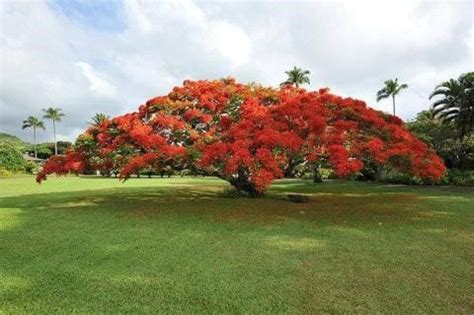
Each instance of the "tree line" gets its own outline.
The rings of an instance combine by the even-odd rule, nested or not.
[[[471,169],[474,150],[472,135],[474,122],[473,72],[460,75],[458,79],[451,79],[436,86],[429,97],[433,102],[428,110],[420,112],[415,119],[407,122],[407,128],[432,147],[444,160],[447,168]],[[398,78],[384,81],[384,86],[376,94],[376,100],[380,101],[391,97],[394,116],[396,112],[396,97],[404,90],[408,88],[407,84],[399,82]],[[279,87],[293,86],[298,90],[302,84],[310,84],[310,71],[295,67],[285,72],[287,78]],[[56,137],[56,123],[61,121],[64,116],[61,109],[51,107],[44,110],[44,119],[50,119],[52,123],[55,149],[53,154],[58,155],[58,143]],[[44,122],[36,117],[30,116],[23,123],[23,128],[33,128],[34,154],[37,158],[36,141],[36,129],[45,130]],[[96,127],[111,119],[104,113],[96,113],[89,124]],[[295,171],[292,165],[288,166],[285,175]],[[315,169],[315,179],[321,179],[320,171]],[[297,160],[290,160],[290,164],[298,162]]]
[[[54,150],[54,154],[57,155],[58,153],[58,148],[56,136],[56,123],[61,121],[65,115],[60,108],[49,107],[49,108],[43,110],[44,114],[42,119],[47,119],[51,120],[53,128]],[[33,132],[33,138],[34,154],[35,160],[37,157],[37,148],[36,133],[37,129],[46,130],[44,122],[40,119],[34,116],[30,116],[25,120],[23,122],[22,129],[32,128]]]

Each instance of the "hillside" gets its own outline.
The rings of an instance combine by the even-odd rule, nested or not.
[[[26,142],[25,142],[18,137],[17,136],[2,132],[0,132],[0,144],[3,143],[10,143],[17,147],[24,149],[26,149],[30,144]]]
[[[32,156],[34,155],[34,147],[31,143],[25,142],[18,137],[17,136],[2,132],[0,132],[0,145],[5,143],[9,143],[13,145],[18,148],[21,152],[26,153]],[[46,142],[42,143],[37,143],[37,154],[38,158],[45,159],[49,158],[54,152],[54,142]],[[71,142],[65,141],[58,141],[58,153],[63,155],[67,148],[71,146]]]

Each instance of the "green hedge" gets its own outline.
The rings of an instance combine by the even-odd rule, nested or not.
[[[438,183],[427,182],[417,177],[412,176],[400,173],[396,173],[387,175],[382,181],[388,183],[398,184],[413,185],[418,185],[433,184],[444,185],[467,186],[474,186],[474,170],[448,169],[446,173],[442,179]]]

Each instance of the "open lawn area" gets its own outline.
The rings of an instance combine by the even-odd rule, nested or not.
[[[387,186],[354,182],[332,182],[313,184],[309,181],[291,180],[277,181],[263,199],[229,199],[220,194],[229,184],[214,178],[132,179],[123,184],[115,179],[74,177],[60,178],[51,177],[41,185],[36,184],[33,177],[0,178],[0,313],[104,312],[235,313],[387,312],[392,313],[474,313],[474,191],[470,188]],[[286,193],[297,192],[312,195],[309,203],[293,203],[286,200]]]

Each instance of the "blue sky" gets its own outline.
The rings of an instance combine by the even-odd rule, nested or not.
[[[97,0],[54,0],[48,2],[49,6],[59,14],[63,14],[71,21],[77,24],[77,27],[92,28],[98,31],[107,32],[122,32],[125,28],[125,24],[123,10],[123,1]]]
[[[296,65],[312,71],[310,89],[328,87],[335,93],[365,100],[368,105],[384,111],[391,111],[390,100],[377,103],[374,95],[386,79],[397,78],[410,86],[397,99],[397,113],[404,119],[413,118],[416,113],[429,107],[428,95],[438,83],[473,69],[474,1],[363,1],[204,1],[182,0],[171,1],[135,0],[113,1],[29,0],[23,1],[5,0],[0,2],[0,131],[16,134],[31,142],[31,132],[21,130],[21,121],[30,115],[41,116],[41,109],[50,106],[61,107],[66,115],[59,127],[59,139],[72,140],[83,130],[94,113],[101,112],[114,116],[134,110],[149,98],[167,93],[186,79],[212,79],[231,76],[242,82],[256,81],[266,85],[276,86],[285,79],[284,71]],[[49,130],[38,134],[41,141],[51,139]]]

